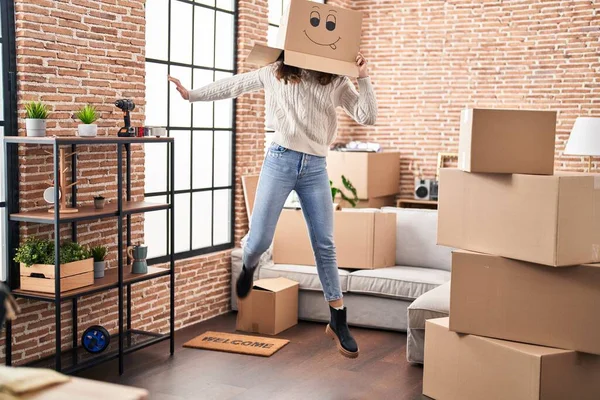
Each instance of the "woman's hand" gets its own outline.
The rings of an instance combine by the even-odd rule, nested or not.
[[[359,78],[365,78],[369,76],[368,74],[367,65],[367,61],[361,53],[358,53],[357,57],[356,58],[356,64],[358,68]]]
[[[189,91],[183,86],[179,80],[169,75],[168,78],[169,81],[174,83],[176,86],[177,91],[181,94],[182,98],[186,100],[189,100]]]

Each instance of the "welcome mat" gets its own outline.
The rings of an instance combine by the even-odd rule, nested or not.
[[[289,343],[289,340],[252,336],[208,331],[184,344],[183,347],[204,349],[268,357],[272,355]]]

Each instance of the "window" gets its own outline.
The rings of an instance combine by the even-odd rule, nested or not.
[[[16,92],[11,88],[17,85],[14,85],[15,68],[14,29],[14,10],[12,1],[2,1],[0,7],[0,65],[2,72],[0,83],[0,144],[2,144],[0,151],[0,264],[0,281],[6,280],[7,276],[8,259],[6,238],[7,232],[6,219],[6,208],[5,175],[4,166],[7,155],[4,152],[4,147],[2,143],[2,136],[7,135],[16,134],[15,123],[16,125]],[[9,182],[18,183],[18,177],[9,176]],[[14,192],[12,187],[10,192]],[[11,247],[16,247],[11,244]]]
[[[178,259],[233,247],[233,188],[235,128],[235,109],[233,100],[191,104],[181,98],[178,92],[167,81],[167,75],[175,76],[188,88],[196,88],[234,74],[236,70],[236,48],[235,35],[236,13],[235,0],[146,0],[146,126],[166,126],[170,137],[175,137],[175,252]],[[168,157],[166,150],[160,146],[148,145],[145,150],[145,196],[151,200],[166,201]],[[146,214],[145,233],[150,258],[159,258],[167,253],[168,236],[166,211]]]

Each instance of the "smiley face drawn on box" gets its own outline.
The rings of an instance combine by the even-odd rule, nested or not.
[[[292,0],[287,11],[288,15],[284,15],[282,21],[287,19],[284,49],[344,61],[353,62],[359,50],[362,18],[362,13],[328,5],[304,0]]]

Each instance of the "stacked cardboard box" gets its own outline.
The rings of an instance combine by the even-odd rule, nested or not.
[[[362,208],[381,208],[387,206],[394,206],[396,197],[399,192],[400,180],[400,152],[381,152],[377,153],[367,152],[353,152],[331,151],[327,159],[327,166],[330,179],[335,187],[342,189],[349,195],[348,191],[343,188],[342,176],[346,177],[356,189],[359,200],[357,207]],[[351,207],[340,198],[340,207]]]
[[[600,399],[600,315],[595,309],[600,300],[600,264],[592,264],[600,260],[600,176],[592,174],[552,174],[556,114],[552,112],[494,110],[464,110],[461,120],[459,168],[441,170],[438,225],[438,243],[460,249],[453,253],[450,311],[450,320],[430,320],[426,327],[424,394],[437,399]]]

